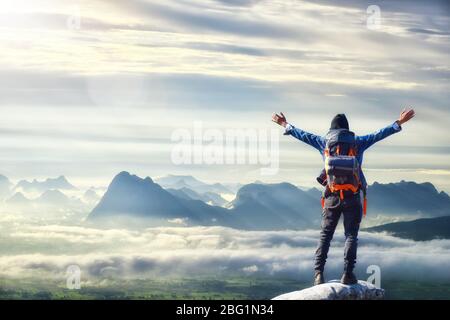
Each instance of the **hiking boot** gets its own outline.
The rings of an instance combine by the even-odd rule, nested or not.
[[[346,273],[348,272],[344,272],[344,273],[341,279],[341,283],[346,285],[350,285],[358,283],[358,281],[354,273],[352,272]]]
[[[324,272],[318,271],[315,272],[314,281],[314,285],[319,285],[325,283],[323,273]]]

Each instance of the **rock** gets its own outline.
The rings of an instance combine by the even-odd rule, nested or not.
[[[376,287],[372,284],[364,281],[358,281],[358,283],[353,285],[346,285],[342,284],[337,280],[333,280],[326,283],[301,290],[283,294],[271,299],[274,300],[379,300],[384,299],[384,290]]]

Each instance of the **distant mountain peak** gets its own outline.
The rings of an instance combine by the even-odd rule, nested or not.
[[[448,199],[450,198],[448,194],[446,192],[442,191],[439,193],[439,194],[445,198]]]
[[[64,182],[68,183],[68,181],[64,175],[60,175],[59,177],[55,178],[47,178],[46,181],[55,181]]]
[[[156,182],[162,185],[169,185],[182,184],[193,187],[206,185],[207,184],[190,175],[176,175],[170,174],[156,179]]]
[[[60,176],[56,178],[47,178],[43,181],[41,181],[34,179],[30,182],[26,180],[20,180],[15,187],[15,189],[21,188],[25,191],[38,191],[43,192],[47,190],[54,189],[58,189],[67,190],[76,189],[76,187],[71,184],[64,176]]]
[[[116,175],[115,178],[127,178],[131,176],[133,176],[127,171],[122,171]]]
[[[91,188],[89,189],[84,192],[84,196],[98,196],[96,191],[93,189]]]
[[[4,175],[0,174],[0,181],[9,181],[9,178]]]
[[[28,204],[31,200],[29,199],[20,192],[16,192],[12,197],[6,200],[6,203],[11,204]]]
[[[46,190],[37,200],[41,202],[56,203],[65,203],[70,200],[69,199],[65,194],[58,190],[54,189],[55,190]]]
[[[201,194],[208,192],[213,192],[219,194],[230,194],[234,193],[222,184],[218,183],[209,184],[202,181],[192,176],[188,175],[168,175],[155,179],[155,182],[165,188],[176,189],[180,189],[185,187],[195,191]]]
[[[65,194],[60,191],[56,189],[50,189],[52,190],[47,190],[40,196],[47,195],[63,195]]]
[[[141,178],[136,175],[130,173],[126,171],[122,171],[114,177],[111,183],[111,185],[125,183],[145,182],[147,183],[154,184],[153,180],[149,177],[147,177],[144,179]]]

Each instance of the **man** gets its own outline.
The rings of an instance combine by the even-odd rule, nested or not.
[[[317,285],[325,282],[323,274],[329,248],[335,230],[341,215],[343,215],[345,236],[344,263],[344,271],[341,281],[344,284],[352,284],[357,283],[357,279],[353,272],[354,266],[356,262],[357,244],[357,238],[363,210],[360,195],[361,190],[365,193],[366,182],[361,169],[364,151],[377,142],[395,133],[401,131],[403,124],[413,118],[415,114],[413,109],[408,110],[404,109],[401,113],[399,119],[392,124],[372,134],[361,136],[355,136],[349,129],[349,125],[346,116],[343,114],[336,115],[331,122],[330,131],[326,137],[315,135],[300,129],[288,123],[283,113],[277,114],[273,114],[272,120],[285,128],[285,135],[290,135],[302,141],[319,150],[323,158],[328,166],[329,148],[329,141],[333,135],[332,132],[342,132],[349,133],[354,137],[351,141],[355,147],[345,154],[344,160],[352,158],[358,164],[359,188],[345,191],[339,189],[337,191],[331,187],[329,183],[325,182],[327,185],[323,195],[323,206],[321,231],[319,244],[315,256],[315,267],[314,284]],[[322,182],[319,177],[317,181]],[[339,154],[339,147],[336,152]]]

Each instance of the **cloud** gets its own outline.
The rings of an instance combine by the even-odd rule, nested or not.
[[[187,27],[191,29],[197,30],[237,34],[241,36],[246,36],[266,38],[296,38],[305,41],[310,41],[314,40],[313,36],[280,22],[263,21],[260,19],[244,18],[234,15],[230,12],[223,12],[217,13],[213,11],[203,11],[195,10],[188,6],[178,6],[171,2],[166,3],[162,5],[155,2],[135,0],[128,3],[124,7],[122,3],[115,2],[125,10],[133,10],[133,14],[162,19],[174,25],[178,25],[182,27]]]
[[[285,276],[307,281],[311,278],[313,257],[318,237],[318,231],[243,231],[220,227],[191,227],[151,228],[139,231],[110,229],[104,230],[79,226],[41,225],[31,225],[27,227],[23,227],[4,233],[8,229],[3,228],[4,239],[3,252],[8,245],[9,251],[0,257],[0,275],[14,277],[31,277],[39,275],[44,277],[57,278],[63,277],[67,266],[74,264],[79,265],[84,278],[95,281],[107,277],[132,278],[142,278],[160,276],[181,276],[253,274],[264,276]],[[450,279],[448,272],[450,265],[450,240],[436,240],[424,242],[417,242],[396,238],[385,234],[360,232],[358,271],[364,277],[366,267],[373,264],[380,265],[383,279],[395,278],[399,280],[422,278],[445,281]],[[342,253],[344,241],[342,230],[337,231],[329,257],[326,273],[331,277],[338,277],[342,269]],[[28,250],[26,243],[34,245]]]
[[[222,4],[232,6],[246,7],[251,6],[262,1],[263,0],[213,0],[215,1]]]
[[[342,7],[349,8],[354,8],[364,10],[370,5],[378,5],[382,11],[391,12],[404,12],[412,14],[440,15],[445,16],[450,12],[450,6],[447,0],[433,0],[427,3],[419,0],[408,1],[407,6],[403,0],[381,1],[377,1],[367,0],[363,1],[357,0],[346,0],[337,2],[332,0],[321,0],[315,1],[309,1],[328,6]]]
[[[186,1],[121,1],[81,0],[73,7],[56,0],[19,1],[3,5],[0,15],[2,49],[0,95],[3,161],[3,173],[18,176],[67,174],[77,176],[97,176],[105,181],[123,169],[154,175],[177,171],[199,174],[206,178],[238,180],[246,176],[248,181],[261,178],[243,167],[217,170],[204,167],[181,168],[168,165],[170,145],[166,143],[175,128],[190,128],[193,121],[200,120],[214,128],[255,126],[269,130],[271,112],[283,109],[290,121],[307,130],[324,133],[333,114],[343,111],[352,117],[352,127],[358,132],[372,131],[393,121],[402,107],[410,105],[416,108],[417,116],[402,134],[396,135],[391,150],[399,145],[431,145],[444,150],[448,144],[447,133],[450,71],[448,65],[448,1],[405,3],[401,1],[381,2],[382,22],[380,31],[367,30],[366,25],[368,1],[254,1],[250,0]],[[314,181],[315,176],[306,173],[307,168],[320,166],[319,160],[293,140],[287,148],[282,148],[279,180]],[[446,154],[436,157],[420,146],[414,156],[400,157],[393,161],[384,150],[378,149],[376,161],[364,163],[372,167],[394,168],[397,163],[404,167],[448,170]],[[67,20],[79,14],[81,28],[73,30],[67,27]],[[303,168],[291,175],[294,166]],[[411,179],[409,174],[398,179]]]
[[[420,33],[432,35],[446,35],[446,36],[450,35],[450,32],[446,31],[439,31],[427,29],[417,28],[411,28],[407,30],[414,33]]]

